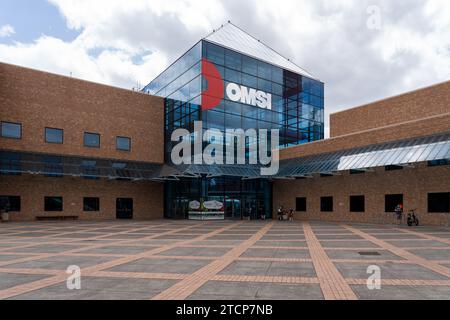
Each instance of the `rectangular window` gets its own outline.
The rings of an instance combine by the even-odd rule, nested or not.
[[[299,212],[306,212],[307,210],[306,201],[306,197],[297,197],[296,200],[296,211]]]
[[[125,137],[116,137],[116,148],[117,150],[126,151],[130,151],[131,149],[131,138]]]
[[[100,148],[100,134],[95,133],[91,133],[85,132],[84,135],[84,145],[85,147]]]
[[[428,161],[428,166],[431,167],[441,166],[450,165],[450,159],[439,159],[441,160],[436,160]]]
[[[64,169],[62,161],[62,157],[58,156],[43,156],[42,161],[43,159],[44,165],[44,172],[46,177],[63,177]]]
[[[322,197],[320,198],[320,202],[321,212],[332,212],[333,210],[333,197],[329,197],[331,196],[327,197]]]
[[[47,143],[62,144],[63,142],[63,131],[62,129],[52,128],[45,128],[45,142]]]
[[[350,196],[350,212],[365,212],[365,199],[364,195],[360,195],[356,196]]]
[[[63,211],[63,198],[61,197],[45,197],[44,200],[44,210],[47,211],[51,212],[52,211]]]
[[[21,197],[19,196],[0,196],[0,210],[5,210],[8,212],[20,212],[21,210]]]
[[[450,192],[446,192],[448,193],[429,193],[428,196],[428,212],[433,213],[449,213],[450,211]]]
[[[81,167],[82,177],[86,179],[96,180],[100,179],[99,174],[100,176],[100,171],[101,170],[96,167],[97,163],[95,160],[83,160],[81,163]]]
[[[19,153],[3,152],[0,151],[0,175],[21,175],[22,166],[21,165],[21,154]]]
[[[402,166],[392,165],[387,165],[389,166],[385,166],[385,171],[389,171],[402,170],[403,168]]]
[[[1,125],[1,136],[5,138],[21,139],[22,132],[22,126],[20,123],[4,122],[2,120]]]
[[[100,211],[100,201],[98,197],[84,197],[83,200],[83,210],[87,212],[98,211]]]
[[[401,205],[403,209],[403,194],[387,194],[389,195],[385,195],[385,212],[395,212],[395,209],[397,205]]]
[[[349,173],[352,175],[358,174],[362,174],[366,172],[364,170],[352,169],[348,171],[350,172]]]

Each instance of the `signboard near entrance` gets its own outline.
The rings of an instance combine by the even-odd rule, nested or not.
[[[189,220],[224,220],[225,216],[223,210],[224,206],[222,202],[216,200],[201,202],[194,200],[189,203]]]

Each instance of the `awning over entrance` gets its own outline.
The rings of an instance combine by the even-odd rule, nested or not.
[[[420,162],[446,159],[450,159],[450,133],[443,134],[372,145],[347,150],[304,157],[282,161],[277,178],[283,178],[307,177],[313,174],[330,174],[341,171],[352,170],[365,170],[376,167],[395,165],[409,165]]]
[[[7,174],[19,174],[23,173],[30,174],[40,174],[50,176],[69,176],[89,178],[129,179],[134,181],[141,180],[154,180],[158,178],[165,166],[161,164],[156,164],[128,161],[82,157],[54,155],[35,153],[8,151],[0,151],[0,173]]]
[[[179,172],[170,176],[175,177],[198,177],[203,175],[207,177],[215,177],[222,176],[239,177],[251,179],[252,178],[261,178],[260,173],[260,167],[255,165],[194,165],[184,165],[174,166],[173,168]]]

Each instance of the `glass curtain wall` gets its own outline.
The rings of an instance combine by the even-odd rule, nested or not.
[[[216,128],[223,130],[240,128],[247,129],[251,128],[258,129],[280,129],[280,147],[284,148],[303,143],[323,139],[324,135],[324,85],[319,81],[308,78],[227,49],[208,42],[204,41],[202,51],[205,58],[215,64],[225,82],[225,87],[231,82],[272,94],[272,110],[264,109],[232,101],[226,97],[221,105],[203,113],[203,120],[206,125],[205,129]],[[203,79],[202,85],[205,90],[208,84]]]
[[[174,129],[184,128],[193,133],[194,121],[203,121],[204,130],[214,128],[225,132],[226,129],[280,129],[280,148],[287,147],[307,142],[323,139],[324,131],[323,121],[324,115],[324,88],[323,83],[286,70],[206,41],[200,41],[145,88],[145,92],[165,98],[165,141],[166,163],[170,163],[170,154],[174,143],[169,140]],[[200,201],[217,200],[224,203],[224,211],[227,218],[239,219],[244,217],[259,218],[263,216],[268,218],[272,216],[272,187],[270,181],[265,179],[245,180],[241,177],[220,177],[208,178],[204,176],[200,178],[186,178],[179,181],[166,181],[165,186],[165,217],[170,218],[186,218],[189,210],[189,202],[195,200]],[[272,111],[228,100],[226,96],[218,106],[211,110],[201,111],[201,93],[207,89],[208,83],[201,76],[201,58],[206,58],[216,66],[224,81],[224,88],[231,82],[272,94]],[[225,144],[230,142],[225,138]]]

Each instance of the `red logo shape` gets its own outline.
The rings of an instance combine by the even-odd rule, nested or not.
[[[220,104],[224,97],[224,83],[221,75],[215,65],[206,59],[202,59],[202,76],[206,79],[207,83],[207,90],[203,91],[201,96],[202,110],[208,110],[212,109],[216,107]]]

